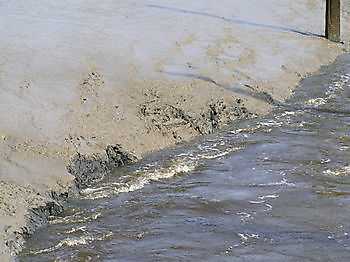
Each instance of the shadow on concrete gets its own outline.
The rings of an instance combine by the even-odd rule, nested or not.
[[[237,94],[241,94],[247,96],[253,97],[254,98],[268,103],[274,105],[280,105],[281,103],[273,99],[271,95],[265,92],[253,91],[246,90],[225,85],[218,83],[214,80],[209,77],[204,76],[202,75],[190,73],[169,72],[161,72],[163,73],[170,76],[186,77],[191,78],[202,80],[213,84],[218,87],[228,90]]]
[[[231,23],[250,26],[257,27],[265,28],[280,31],[294,33],[299,34],[305,36],[309,36],[316,37],[325,38],[325,35],[322,35],[309,32],[305,32],[301,31],[291,28],[281,26],[277,26],[265,24],[256,23],[240,20],[235,19],[231,19],[221,16],[196,11],[181,9],[164,6],[159,5],[147,4],[145,5],[149,7],[161,9],[176,12],[201,16],[213,18],[222,20]]]

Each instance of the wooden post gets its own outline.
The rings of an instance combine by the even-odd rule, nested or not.
[[[340,42],[340,29],[341,9],[341,3],[340,5],[341,0],[326,0],[326,37],[330,40],[336,42]]]

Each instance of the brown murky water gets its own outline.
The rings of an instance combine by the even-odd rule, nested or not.
[[[114,175],[97,185],[82,192],[82,198],[70,203],[70,208],[59,217],[52,218],[50,225],[40,230],[28,240],[26,248],[18,261],[350,261],[350,55],[345,55],[330,67],[325,68],[317,75],[304,80],[294,98],[278,108],[270,116],[238,122],[219,133],[150,156],[136,165],[115,170]]]

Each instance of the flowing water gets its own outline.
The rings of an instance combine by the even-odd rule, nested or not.
[[[69,209],[60,216],[51,219],[49,226],[43,228],[29,239],[18,261],[350,261],[350,54],[340,58],[331,66],[323,68],[318,75],[305,79],[292,99],[269,115],[262,118],[239,121],[219,133],[152,155],[135,165],[117,169],[112,175],[94,187],[82,191],[82,198],[69,203]]]

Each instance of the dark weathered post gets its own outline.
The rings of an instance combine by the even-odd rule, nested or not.
[[[341,3],[340,5],[341,0],[325,0],[327,1],[326,6],[326,36],[329,40],[337,42],[340,42],[340,29],[341,9]]]

